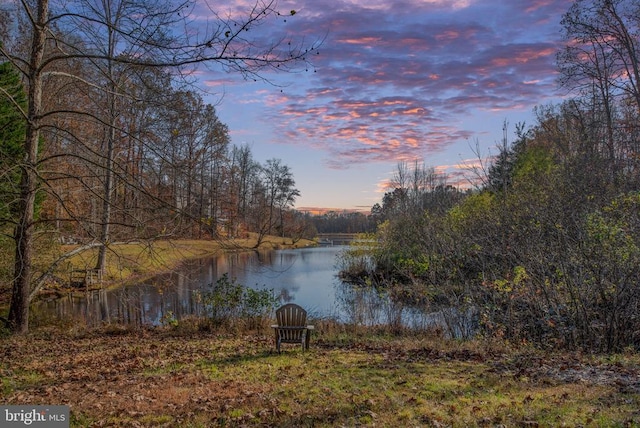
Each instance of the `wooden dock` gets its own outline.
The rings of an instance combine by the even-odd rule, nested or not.
[[[98,284],[102,282],[102,270],[93,268],[95,269],[70,269],[70,278],[69,280],[70,286],[79,288],[82,287],[89,287],[93,285]]]

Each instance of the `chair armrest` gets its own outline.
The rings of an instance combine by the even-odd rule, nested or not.
[[[309,325],[305,327],[309,330],[313,330],[316,328],[312,325]]]
[[[278,325],[272,325],[269,327],[273,328],[277,328],[280,326]]]

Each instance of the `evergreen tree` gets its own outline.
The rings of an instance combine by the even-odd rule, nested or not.
[[[24,150],[23,146],[25,137],[25,114],[27,103],[26,96],[19,75],[9,62],[0,64],[0,225],[11,221],[14,207],[19,198],[20,170],[19,166],[22,161]]]

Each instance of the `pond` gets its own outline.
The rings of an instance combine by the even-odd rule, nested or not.
[[[179,270],[157,276],[140,284],[109,290],[101,290],[85,293],[77,292],[58,299],[35,303],[32,308],[32,314],[37,319],[47,318],[76,319],[90,325],[115,321],[127,323],[159,325],[169,316],[180,318],[190,315],[201,315],[204,309],[196,291],[208,291],[216,281],[225,274],[238,283],[256,289],[271,289],[284,303],[293,302],[305,307],[313,317],[341,318],[341,311],[337,305],[336,292],[342,285],[337,278],[336,258],[345,247],[339,246],[326,246],[300,249],[234,253],[192,261],[184,264]]]
[[[337,261],[345,246],[322,246],[310,248],[261,252],[247,252],[227,254],[216,257],[190,261],[174,272],[160,275],[137,285],[85,293],[79,292],[54,300],[38,302],[32,306],[32,315],[36,323],[56,319],[66,319],[92,326],[112,322],[142,325],[159,325],[170,320],[193,316],[202,316],[206,312],[200,297],[202,293],[212,289],[217,280],[226,274],[237,283],[255,289],[270,289],[283,303],[294,302],[308,310],[310,318],[331,318],[341,322],[364,325],[381,324],[391,324],[417,328],[425,328],[437,325],[450,330],[456,337],[459,333],[451,329],[451,314],[444,311],[434,313],[418,308],[411,308],[398,302],[393,302],[384,295],[369,289],[359,289],[341,282],[337,277],[338,272]],[[454,313],[455,322],[460,323],[459,316]]]

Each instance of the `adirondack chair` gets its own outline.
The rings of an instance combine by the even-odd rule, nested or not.
[[[307,313],[301,306],[291,303],[289,303],[277,309],[276,314],[277,324],[270,326],[274,329],[275,335],[276,350],[281,353],[281,343],[301,344],[303,351],[309,348],[310,330],[314,330],[314,326],[306,324]]]

